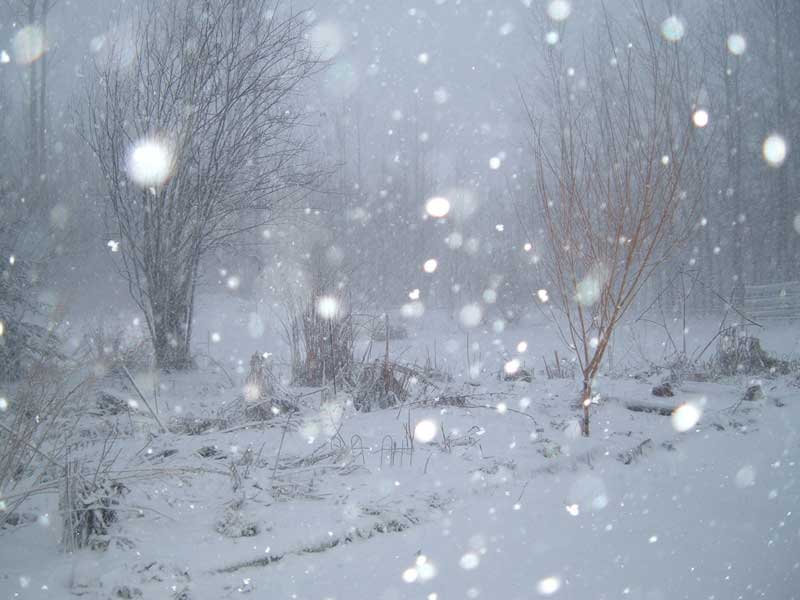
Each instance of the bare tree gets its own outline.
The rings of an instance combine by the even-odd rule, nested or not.
[[[22,112],[26,115],[24,132],[15,131],[14,122],[16,115],[13,111],[8,88],[0,88],[0,163],[4,167],[0,173],[0,288],[0,381],[15,380],[23,376],[32,365],[43,358],[56,356],[56,337],[51,331],[37,323],[47,307],[39,298],[58,244],[62,239],[49,231],[50,213],[39,166],[24,149],[30,150],[38,136],[29,137],[29,113],[33,113],[29,101]],[[22,65],[27,73],[30,65]]]
[[[304,17],[268,0],[179,0],[167,3],[149,0],[133,11],[132,46],[123,39],[111,43],[105,56],[94,61],[94,75],[85,88],[87,109],[82,132],[97,158],[103,179],[111,223],[120,243],[121,266],[132,296],[145,315],[159,368],[188,368],[191,364],[190,346],[194,300],[201,260],[210,250],[231,244],[248,232],[258,232],[286,202],[299,197],[315,180],[314,170],[305,161],[306,140],[298,134],[305,114],[298,109],[302,85],[320,65],[309,48]]]
[[[702,109],[685,101],[682,89],[687,88],[685,67],[675,48],[654,32],[643,5],[639,4],[640,41],[617,45],[612,24],[606,17],[607,42],[596,48],[584,48],[581,75],[567,68],[562,50],[549,49],[546,60],[546,80],[553,93],[550,111],[537,116],[528,109],[535,171],[535,195],[540,206],[546,252],[542,263],[549,278],[549,299],[564,339],[575,353],[582,375],[583,434],[589,436],[589,411],[594,383],[613,332],[650,276],[666,263],[687,239],[696,221],[694,208],[698,200],[705,153],[692,120],[693,111]],[[626,41],[636,35],[627,30]]]
[[[791,110],[796,103],[792,103],[789,96],[792,79],[796,77],[797,67],[787,69],[787,40],[800,18],[800,13],[795,2],[784,0],[763,0],[762,4],[771,23],[771,70],[774,105],[770,126],[788,130],[791,136],[797,110]],[[776,172],[775,193],[778,209],[774,215],[775,253],[777,268],[786,280],[798,274],[796,255],[796,236],[792,226],[797,204],[793,197],[790,173],[791,163],[780,167]],[[788,51],[788,57],[792,57],[792,51]]]
[[[17,33],[16,41],[17,51],[21,54],[14,59],[24,68],[25,104],[25,134],[27,162],[25,177],[25,193],[33,198],[39,211],[46,212],[48,191],[47,172],[49,118],[47,85],[49,72],[48,63],[47,19],[58,0],[5,0],[4,5],[10,20],[18,20],[25,25]]]

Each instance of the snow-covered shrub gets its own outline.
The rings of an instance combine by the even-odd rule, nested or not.
[[[189,435],[200,435],[213,430],[219,430],[225,428],[230,421],[228,418],[218,417],[208,417],[188,415],[183,416],[175,416],[170,420],[169,429],[173,433]]]
[[[17,381],[24,378],[27,370],[35,366],[38,362],[61,358],[58,351],[59,341],[52,331],[52,326],[45,323],[44,313],[46,306],[40,299],[40,294],[45,284],[53,237],[43,235],[42,210],[46,203],[37,200],[33,202],[18,202],[19,198],[27,195],[22,181],[14,177],[12,163],[0,161],[4,168],[0,170],[0,274],[0,381]],[[10,150],[10,146],[4,143],[3,151]]]
[[[275,415],[272,410],[272,400],[274,393],[272,382],[273,377],[264,358],[260,353],[256,352],[251,356],[250,369],[245,382],[243,393],[243,411],[245,418],[249,421],[260,421],[268,419]]]
[[[17,381],[25,376],[26,372],[38,362],[44,360],[57,360],[62,358],[58,352],[58,338],[45,328],[35,324],[17,320],[10,318],[0,310],[0,320],[3,324],[3,334],[0,338],[0,381]]]
[[[125,326],[120,323],[112,323],[108,324],[101,321],[93,330],[84,336],[83,347],[85,355],[92,364],[96,373],[104,374],[117,374],[124,367],[132,371],[140,371],[150,369],[154,364],[154,352],[150,339],[137,330]]]
[[[545,373],[548,379],[574,379],[576,370],[575,363],[565,358],[559,356],[556,351],[554,354],[554,359],[552,364],[548,363],[547,359],[543,357],[545,369]]]
[[[341,377],[347,377],[353,365],[353,351],[355,336],[352,313],[340,294],[328,294],[316,293],[311,295],[302,311],[297,311],[293,308],[287,308],[288,321],[284,326],[292,357],[291,365],[293,382],[297,384],[315,386],[323,385]],[[320,298],[332,304],[338,309],[330,314],[324,314],[326,309],[320,310]]]
[[[371,325],[370,332],[370,340],[384,342],[387,340],[387,327],[388,329],[388,340],[402,340],[407,339],[409,335],[407,327],[402,324],[388,324],[382,319],[375,319]]]
[[[46,485],[63,473],[53,474],[52,470],[58,463],[52,459],[67,443],[70,430],[60,427],[65,409],[70,402],[76,401],[83,384],[68,389],[69,374],[40,362],[26,371],[25,377],[7,398],[0,395],[0,479],[0,526],[9,519],[28,497],[28,490]]]
[[[294,400],[280,382],[264,354],[257,352],[251,356],[249,371],[241,393],[235,401],[224,407],[218,413],[219,419],[227,426],[239,423],[249,423],[266,421],[286,411],[293,412],[297,410]]]
[[[0,381],[16,381],[24,377],[27,370],[40,361],[60,358],[58,350],[59,342],[57,337],[46,328],[31,321],[31,316],[35,317],[41,313],[42,306],[31,297],[34,284],[31,266],[16,258],[12,264],[7,262],[0,274]],[[0,241],[0,256],[13,256],[13,252],[5,248]],[[0,226],[0,239],[4,234],[4,227]]]
[[[363,412],[395,406],[407,399],[410,376],[408,372],[397,369],[393,363],[377,359],[372,363],[362,363],[354,366],[352,373],[353,393],[353,403],[356,410]]]
[[[696,372],[696,367],[695,362],[688,357],[685,353],[679,353],[667,364],[668,374],[666,383],[676,386],[680,385],[691,375]]]
[[[215,525],[215,530],[219,533],[230,538],[253,537],[259,534],[261,529],[256,521],[247,519],[243,513],[245,502],[244,496],[241,496],[227,506],[224,515]]]
[[[106,473],[84,474],[77,460],[68,462],[59,505],[64,525],[64,533],[63,542],[66,550],[72,552],[82,548],[105,549],[108,545],[108,529],[117,519],[117,509],[120,497],[125,493],[127,488],[121,483],[110,479]]]
[[[763,373],[768,372],[772,373],[787,374],[791,369],[790,363],[776,359],[768,354],[761,346],[760,340],[756,337],[748,335],[746,331],[739,327],[730,327],[720,335],[716,353],[712,360],[711,367],[714,372],[721,375],[729,375]]]

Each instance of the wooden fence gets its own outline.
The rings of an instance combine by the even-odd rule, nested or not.
[[[743,302],[739,308],[744,313],[754,319],[766,319],[770,318],[781,319],[800,319],[800,281],[761,285],[749,285],[745,286]]]

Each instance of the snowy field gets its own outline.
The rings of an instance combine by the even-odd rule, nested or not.
[[[800,598],[800,434],[800,386],[796,375],[759,378],[764,397],[754,401],[741,400],[753,378],[746,375],[680,383],[671,398],[653,398],[651,388],[663,380],[664,333],[640,324],[627,328],[614,348],[614,363],[598,382],[590,439],[582,438],[573,403],[580,388],[577,379],[548,379],[542,358],[564,350],[553,330],[540,315],[495,332],[491,321],[467,334],[445,313],[435,311],[409,323],[409,338],[390,342],[391,355],[406,364],[431,362],[451,380],[418,381],[403,407],[357,413],[340,390],[337,398],[306,387],[286,389],[302,410],[275,416],[267,425],[228,425],[214,419],[240,398],[250,352],[273,352],[279,365],[286,350],[270,328],[254,338],[250,307],[201,297],[200,338],[219,332],[219,342],[198,343],[198,351],[210,350],[216,362],[184,375],[160,375],[159,416],[173,431],[163,434],[143,407],[111,416],[92,407],[79,424],[83,442],[74,455],[94,470],[102,454],[113,461],[108,472],[123,483],[115,521],[99,549],[63,553],[57,493],[34,495],[24,507],[22,524],[0,531],[0,596],[11,598],[174,598],[196,600],[242,597],[273,599],[447,599],[614,598],[663,599]],[[781,356],[798,357],[798,327],[783,323],[758,332],[767,351]],[[703,348],[719,324],[710,321],[689,326],[687,349]],[[106,377],[97,388],[129,401],[136,392],[121,378]],[[502,366],[515,357],[533,380],[504,381]],[[135,378],[146,394],[153,390],[153,379],[142,373]],[[381,357],[383,344],[376,342],[372,357]],[[639,403],[653,412],[628,410]]]
[[[171,600],[629,600],[800,600],[800,0],[5,0],[0,9],[0,599]]]

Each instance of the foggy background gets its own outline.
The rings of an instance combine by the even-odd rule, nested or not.
[[[547,14],[547,2],[531,0],[422,1],[293,3],[293,9],[307,8],[308,40],[330,62],[309,84],[307,128],[315,131],[316,161],[330,171],[323,190],[288,208],[255,248],[206,260],[200,292],[233,293],[225,283],[231,274],[242,281],[235,293],[266,299],[276,287],[301,279],[313,248],[324,248],[365,308],[382,310],[402,306],[410,290],[420,288],[427,305],[454,309],[492,289],[498,290],[498,312],[520,311],[542,280],[536,264],[539,227],[533,206],[527,120],[523,100],[534,107],[543,102],[541,60],[553,40],[573,58],[575,82],[583,77],[582,45],[602,38],[600,7],[588,0],[572,2],[568,19],[556,22]],[[706,98],[711,122],[703,133],[713,140],[715,158],[702,203],[703,221],[687,251],[675,259],[674,268],[697,271],[709,290],[692,298],[694,311],[718,311],[737,285],[797,278],[798,200],[795,185],[799,153],[790,151],[782,169],[771,168],[763,158],[764,137],[777,131],[792,149],[798,131],[796,32],[800,10],[793,2],[763,1],[652,2],[645,3],[656,25],[671,14],[679,14],[687,26],[681,47],[702,74],[698,97]],[[75,129],[90,64],[112,40],[120,39],[130,18],[131,2],[60,0],[50,9],[46,22],[46,154],[47,204],[27,219],[26,244],[52,255],[41,292],[49,305],[71,312],[107,313],[129,304],[124,283],[116,274],[108,244],[112,238],[103,219],[104,202],[95,161]],[[12,59],[0,65],[3,172],[18,175],[24,173],[27,68]],[[6,2],[0,14],[0,47],[11,54],[14,35],[26,21],[25,2]],[[437,194],[454,198],[453,218],[446,224],[425,217],[424,202]],[[741,136],[741,173],[735,183],[725,165],[735,131]],[[608,2],[612,18],[633,24],[633,11],[626,1]],[[730,32],[742,32],[747,49],[734,57],[725,44]],[[726,104],[726,84],[735,76],[740,83],[735,105]],[[431,257],[440,261],[437,273],[426,275],[420,266]],[[664,271],[651,286],[662,289],[671,275]]]

